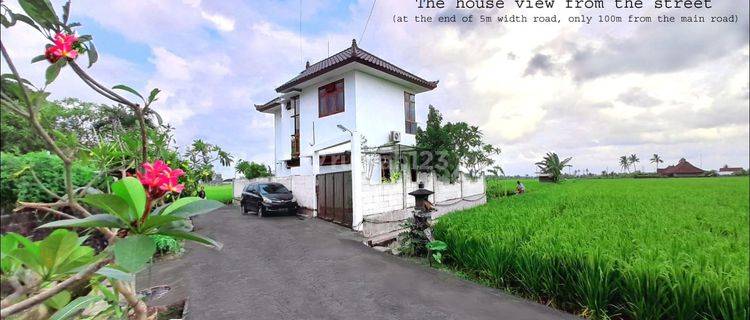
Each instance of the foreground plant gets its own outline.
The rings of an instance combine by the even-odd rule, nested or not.
[[[18,0],[25,14],[13,12],[0,0],[0,21],[5,29],[22,22],[37,30],[50,42],[31,63],[46,61],[50,63],[45,73],[46,83],[40,88],[21,77],[4,45],[0,42],[2,57],[11,73],[2,75],[1,106],[23,118],[44,143],[47,149],[62,160],[65,180],[65,195],[59,195],[39,184],[57,202],[51,203],[21,203],[21,207],[54,214],[59,220],[40,226],[55,229],[47,238],[36,242],[16,234],[2,235],[2,280],[15,290],[2,300],[1,318],[16,317],[36,319],[63,319],[73,317],[93,303],[107,304],[94,318],[117,318],[148,319],[149,311],[145,304],[135,293],[134,275],[150,261],[156,249],[153,236],[165,236],[197,242],[218,248],[221,244],[191,231],[190,217],[211,211],[223,205],[219,202],[190,197],[179,198],[179,193],[185,187],[177,182],[183,171],[169,167],[162,161],[148,162],[149,139],[145,116],[151,112],[150,105],[157,100],[159,89],[153,89],[147,98],[125,84],[107,88],[87,74],[75,61],[83,54],[87,54],[89,67],[99,59],[90,35],[76,35],[75,30],[81,24],[69,22],[71,5],[68,0],[63,7],[62,19],[58,17],[48,0]],[[54,81],[67,65],[83,82],[97,93],[131,110],[138,121],[140,132],[140,160],[143,165],[137,179],[133,177],[123,177],[110,186],[111,193],[88,192],[90,185],[79,190],[74,187],[71,172],[78,146],[76,137],[47,132],[41,124],[39,111],[47,102],[46,86]],[[98,254],[90,247],[82,245],[85,238],[63,228],[75,228],[103,234],[109,244]],[[143,105],[125,98],[114,90],[127,92],[140,99]]]

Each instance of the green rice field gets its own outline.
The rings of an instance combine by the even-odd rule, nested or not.
[[[645,179],[607,179],[569,180],[557,185],[525,180],[527,194],[497,198],[483,206],[444,216],[435,226],[435,236],[449,245],[449,263],[455,268],[487,283],[570,312],[593,318],[646,319],[749,319],[749,219],[750,180],[746,177],[723,178]],[[515,181],[488,180],[488,193],[515,187]]]
[[[216,200],[225,203],[231,203],[233,196],[232,184],[210,185],[205,185],[206,199]]]

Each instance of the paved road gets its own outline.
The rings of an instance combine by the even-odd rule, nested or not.
[[[317,219],[301,220],[295,217],[280,217],[260,218],[240,215],[238,208],[228,207],[197,218],[196,223],[199,232],[213,237],[224,243],[224,249],[218,251],[203,247],[194,247],[184,258],[188,278],[189,312],[187,319],[400,319],[571,319],[575,317],[457,278],[452,275],[368,248],[359,241],[355,232]]]

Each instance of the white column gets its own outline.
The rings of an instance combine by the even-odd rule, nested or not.
[[[312,174],[315,175],[319,174],[320,172],[320,167],[319,158],[320,156],[319,151],[315,150],[314,152],[313,150],[312,160]]]
[[[314,150],[312,160],[312,179],[313,177],[312,185],[312,189],[311,191],[314,196],[312,200],[312,206],[315,210],[313,212],[313,216],[317,218],[317,210],[318,206],[317,201],[318,197],[317,196],[317,190],[316,186],[317,182],[317,176],[320,172],[319,151]]]
[[[353,212],[352,217],[353,230],[362,231],[363,213],[361,209],[362,193],[362,164],[361,143],[361,139],[358,131],[352,132],[351,149],[351,163],[352,185],[352,208]]]

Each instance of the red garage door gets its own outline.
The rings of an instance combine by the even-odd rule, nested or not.
[[[352,227],[352,188],[351,171],[323,174],[317,175],[316,183],[317,203],[318,217],[325,220],[349,227]]]

